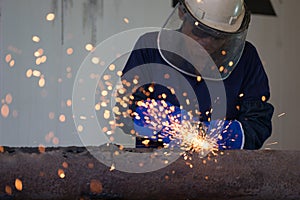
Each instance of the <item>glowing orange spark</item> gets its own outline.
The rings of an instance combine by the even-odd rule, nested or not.
[[[102,193],[103,189],[102,183],[98,180],[94,179],[93,178],[90,182],[90,191],[93,193],[97,194]]]
[[[111,171],[115,170],[115,165],[113,163],[110,168],[110,172]]]
[[[7,94],[5,98],[5,100],[7,104],[11,104],[12,102],[12,95],[11,94]]]
[[[73,48],[68,48],[66,51],[66,52],[68,55],[72,55],[74,51]]]
[[[57,171],[59,177],[62,179],[66,178],[65,177],[65,174],[63,169],[58,169],[58,173]]]
[[[16,179],[15,182],[15,187],[18,191],[22,191],[23,187],[22,181],[20,179]]]
[[[46,17],[46,20],[49,21],[53,21],[55,18],[55,14],[53,13],[48,13]]]
[[[59,121],[61,122],[65,122],[66,120],[66,119],[65,115],[61,114],[59,117]]]
[[[32,39],[32,41],[38,43],[40,40],[41,39],[37,36],[33,36]]]
[[[32,69],[28,69],[26,72],[26,77],[29,78],[33,75],[33,73]]]
[[[55,136],[52,140],[53,144],[58,145],[59,143],[59,139],[56,137]]]
[[[38,146],[38,149],[40,153],[44,153],[45,151],[45,146],[41,144]]]
[[[88,163],[88,168],[93,169],[94,168],[94,164],[92,163]]]
[[[78,125],[77,130],[78,132],[82,132],[84,128],[83,127],[82,125]]]
[[[68,168],[68,163],[67,162],[63,162],[62,165],[64,168]]]
[[[128,24],[129,23],[129,19],[127,18],[122,19],[124,20],[124,22]]]
[[[7,54],[5,58],[5,60],[8,64],[10,62],[12,58],[11,54]]]
[[[0,146],[0,153],[3,153],[4,151],[4,147],[2,146]]]
[[[8,106],[9,105],[6,104],[2,105],[1,110],[1,115],[5,118],[7,118],[9,114],[10,111]]]
[[[9,66],[12,67],[15,65],[15,60],[12,60],[9,62]]]
[[[6,185],[5,187],[5,191],[8,195],[12,195],[12,188],[10,186]]]
[[[88,51],[92,51],[94,47],[93,46],[92,44],[86,44],[85,49]]]

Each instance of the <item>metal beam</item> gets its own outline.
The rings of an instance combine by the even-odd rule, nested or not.
[[[145,173],[127,173],[111,169],[98,161],[85,148],[71,147],[48,149],[39,151],[35,148],[12,148],[4,147],[0,156],[0,199],[100,199],[176,199],[219,200],[228,199],[250,200],[261,199],[300,199],[300,153],[296,151],[274,151],[268,150],[248,151],[244,150],[236,151],[226,151],[204,158],[199,158],[195,153],[188,165],[182,156],[173,163],[157,171]]]

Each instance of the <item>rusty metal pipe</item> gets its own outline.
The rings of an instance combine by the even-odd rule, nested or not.
[[[264,199],[300,199],[300,156],[299,151],[282,151],[268,150],[248,151],[244,150],[236,151],[227,151],[204,158],[193,155],[189,164],[181,157],[173,163],[157,171],[145,173],[127,173],[116,170],[110,171],[110,167],[104,165],[96,159],[83,147],[65,147],[49,149],[42,153],[35,148],[12,148],[4,147],[4,152],[0,153],[0,197],[4,199],[127,199],[195,199],[199,200],[210,199],[239,199],[243,200]]]

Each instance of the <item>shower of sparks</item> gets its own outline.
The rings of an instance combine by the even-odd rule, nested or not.
[[[218,150],[217,139],[218,141],[218,135],[214,134],[206,134],[200,123],[196,123],[186,118],[190,118],[186,116],[181,116],[181,114],[175,114],[175,107],[173,106],[168,107],[167,103],[162,100],[160,105],[154,100],[150,102],[143,102],[139,104],[148,110],[145,112],[144,121],[146,122],[146,126],[152,130],[153,130],[153,138],[158,138],[158,140],[168,135],[172,140],[170,144],[165,144],[166,149],[169,147],[174,148],[178,147],[182,150],[189,153],[194,152],[198,153],[201,156],[206,156],[210,152]],[[135,118],[138,120],[142,118],[138,113],[134,112]],[[161,130],[161,136],[156,134]],[[168,117],[169,121],[164,120]]]
[[[210,135],[205,133],[205,130],[203,130],[199,123],[195,124],[190,122],[191,121],[182,121],[180,128],[178,132],[178,136],[181,141],[181,149],[187,152],[192,153],[190,152],[195,152],[200,154],[200,156],[205,156],[210,152],[216,151],[218,150],[217,139],[218,139],[217,135],[212,136],[213,134]]]
[[[131,94],[135,91],[140,78],[138,76],[132,77],[132,81],[124,80],[115,85],[115,92],[110,88],[112,84],[111,81],[114,77],[121,77],[122,73],[115,64],[111,64],[104,75],[101,78],[101,84],[98,85],[98,102],[95,103],[95,109],[102,118],[102,131],[108,135],[111,141],[115,140],[113,136],[116,127],[123,127],[124,123],[115,121],[115,119],[120,118],[134,117],[137,121],[144,117],[145,126],[152,131],[153,135],[144,136],[133,129],[127,132],[137,137],[142,137],[145,139],[143,142],[145,146],[149,145],[150,139],[161,141],[166,137],[170,138],[170,143],[165,143],[164,148],[180,150],[181,154],[189,160],[191,160],[192,154],[196,154],[200,157],[204,157],[210,153],[218,152],[218,146],[217,142],[219,138],[220,132],[216,131],[212,132],[207,132],[207,128],[200,122],[196,122],[193,120],[192,112],[186,114],[186,116],[182,116],[174,106],[170,106],[163,100],[159,104],[156,100],[137,101],[135,105],[144,107],[146,110],[141,117],[138,113],[128,109],[135,97],[132,95],[127,95],[127,91]],[[188,92],[184,92],[180,94],[184,97],[186,105],[191,105],[192,101],[188,97]],[[154,92],[155,88],[151,85],[142,92],[147,96]],[[111,103],[109,99],[113,96],[116,102],[115,106],[110,108]],[[167,95],[164,92],[160,95],[161,99],[166,99]],[[171,79],[170,74],[164,74],[164,79]],[[169,87],[172,94],[175,94],[175,88]],[[210,115],[213,110],[209,110],[205,114]],[[115,169],[114,164],[111,164],[111,171]],[[196,110],[194,114],[199,115],[200,111]],[[197,81],[201,81],[202,77],[197,77]],[[189,163],[189,167],[192,169],[193,165]]]

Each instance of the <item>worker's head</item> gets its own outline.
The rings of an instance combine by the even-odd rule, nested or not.
[[[250,19],[250,15],[245,6],[243,0],[180,0],[174,11],[171,15],[160,33],[159,47],[164,47],[164,41],[160,40],[167,34],[169,38],[173,38],[167,30],[176,30],[183,34],[184,39],[180,39],[181,52],[190,52],[187,54],[200,57],[199,53],[203,55],[203,49],[211,57],[217,68],[221,73],[222,79],[226,78],[231,72],[241,56],[245,42],[246,34]],[[196,61],[197,59],[192,59]]]

